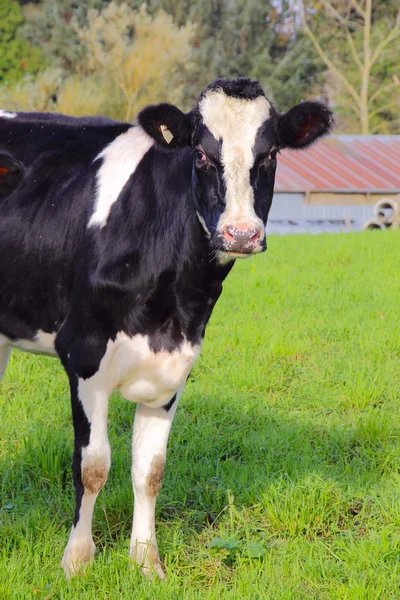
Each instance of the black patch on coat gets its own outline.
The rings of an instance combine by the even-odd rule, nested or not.
[[[253,150],[254,164],[250,171],[250,182],[252,186],[254,195],[254,207],[256,215],[261,219],[263,223],[267,223],[269,211],[272,203],[277,162],[276,158],[278,143],[275,126],[275,111],[271,106],[271,117],[262,125],[257,133]],[[263,242],[266,243],[266,238]]]
[[[6,154],[0,154],[0,199],[8,195],[19,186],[24,176],[24,169],[22,164],[21,164],[11,156],[7,156]]]
[[[167,404],[163,406],[163,409],[168,413],[170,409],[171,409],[176,400],[177,396],[176,393]]]
[[[222,140],[217,140],[210,131],[203,123],[199,127],[197,134],[197,143],[200,144],[209,159],[215,164],[219,162],[221,158]]]
[[[92,163],[101,150],[131,126],[102,119],[76,119],[59,115],[43,115],[35,113],[31,117],[27,114],[19,114],[13,119],[0,119],[0,154],[10,156],[24,171],[23,181],[0,201],[0,332],[12,339],[25,338],[31,340],[39,329],[49,333],[58,331],[70,310],[79,262],[86,259],[86,225],[92,210],[96,189],[96,176],[101,162]],[[77,303],[83,302],[78,293]]]
[[[71,402],[74,431],[74,448],[72,464],[72,472],[75,491],[76,503],[73,524],[75,527],[79,520],[81,503],[84,492],[84,486],[82,480],[81,464],[82,460],[82,448],[88,446],[90,439],[90,435],[91,427],[78,395],[78,378],[72,374],[69,378],[70,382]]]
[[[203,93],[200,98],[204,97],[208,92],[221,90],[228,96],[248,100],[253,100],[261,96],[266,96],[258,81],[252,80],[248,78],[238,78],[234,80],[219,79],[212,83]]]

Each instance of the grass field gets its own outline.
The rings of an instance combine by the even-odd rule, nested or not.
[[[128,550],[132,511],[130,468],[130,439],[134,406],[115,395],[110,408],[110,440],[113,451],[112,471],[107,485],[98,498],[93,531],[99,552],[85,576],[66,582],[58,564],[69,533],[74,501],[70,472],[72,430],[66,380],[57,361],[14,352],[0,392],[0,600],[42,598],[83,600],[118,599],[159,599],[388,600],[400,597],[400,234],[388,231],[338,235],[271,237],[267,254],[237,264],[224,287],[224,293],[211,319],[202,353],[184,393],[171,434],[166,472],[157,507],[158,539],[168,578],[166,582],[148,581],[129,566]]]

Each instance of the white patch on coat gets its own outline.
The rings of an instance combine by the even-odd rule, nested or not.
[[[130,557],[141,567],[145,574],[150,574],[155,571],[161,579],[164,575],[158,553],[155,528],[155,510],[157,493],[162,482],[163,468],[165,461],[169,434],[181,391],[179,389],[176,401],[168,412],[161,408],[156,409],[140,404],[136,408],[132,445],[132,476],[135,501],[133,523],[130,547]]]
[[[89,444],[82,449],[81,469],[82,475],[82,481],[86,490],[90,493],[97,493],[106,482],[111,463],[111,451],[107,434],[108,406],[108,402],[112,389],[106,382],[104,375],[100,369],[93,377],[86,379],[78,378],[78,395],[84,411],[90,425],[90,435]]]
[[[13,113],[5,111],[0,109],[0,118],[3,118],[12,119],[17,117],[17,113]]]
[[[117,337],[113,365],[118,374],[118,389],[127,399],[137,402],[143,402],[154,407],[165,405],[185,382],[200,351],[200,345],[193,345],[185,339],[178,349],[171,352],[163,350],[156,353],[150,349],[148,336],[137,335],[131,338],[121,332]]]
[[[5,343],[20,350],[36,354],[42,354],[52,356],[57,356],[54,343],[55,343],[56,333],[48,333],[38,330],[35,336],[32,340],[26,339],[19,339],[13,340],[6,337],[7,336],[0,335],[0,344]]]
[[[130,177],[134,172],[142,159],[147,152],[154,143],[151,137],[146,134],[142,128],[138,126],[133,126],[124,133],[120,135],[112,142],[97,156],[95,160],[103,159],[97,175],[97,190],[98,194],[95,203],[94,211],[88,223],[88,227],[96,225],[103,227],[106,223],[112,206],[117,200],[123,188]]]
[[[154,353],[150,347],[148,336],[139,334],[131,337],[120,331],[114,341],[109,340],[105,354],[101,361],[97,372],[90,378],[79,381],[79,395],[84,392],[82,387],[92,386],[96,389],[105,391],[109,394],[115,389],[119,390],[124,397],[134,402],[149,404],[152,408],[161,407],[168,403],[172,397],[184,384],[200,351],[200,345],[193,345],[185,339],[179,347],[171,352],[164,350]]]
[[[253,100],[249,100],[232,97],[225,94],[221,88],[207,93],[201,101],[199,106],[203,121],[206,126],[217,140],[222,140],[221,158],[226,186],[226,208],[220,218],[217,229],[221,231],[224,225],[238,226],[243,224],[251,228],[261,227],[262,233],[265,229],[264,224],[257,216],[254,209],[254,196],[250,181],[250,170],[254,163],[253,149],[258,131],[262,124],[270,118],[270,104],[264,96],[260,96]],[[264,232],[260,240],[264,238]]]

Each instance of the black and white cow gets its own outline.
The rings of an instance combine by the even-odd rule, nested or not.
[[[281,148],[304,148],[330,131],[332,113],[320,103],[305,102],[279,115],[255,80],[240,79],[232,81],[218,80],[206,89],[195,108],[186,115],[173,105],[161,104],[143,109],[135,126],[102,118],[73,118],[55,114],[0,112],[0,376],[4,373],[11,348],[59,356],[69,378],[75,436],[73,475],[76,493],[76,509],[72,529],[61,563],[68,577],[93,558],[95,550],[91,532],[92,513],[97,495],[106,482],[110,466],[110,447],[107,435],[108,398],[115,388],[138,405],[134,422],[132,475],[135,500],[130,556],[145,572],[154,571],[163,578],[155,534],[155,504],[162,482],[168,436],[179,397],[199,352],[208,320],[235,259],[261,252],[266,248],[265,227],[272,199],[277,153]]]

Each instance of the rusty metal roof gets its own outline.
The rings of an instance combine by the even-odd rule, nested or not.
[[[278,159],[275,192],[339,191],[345,193],[359,191],[400,192],[400,135],[334,135],[320,141],[309,149],[301,151],[283,150]]]

